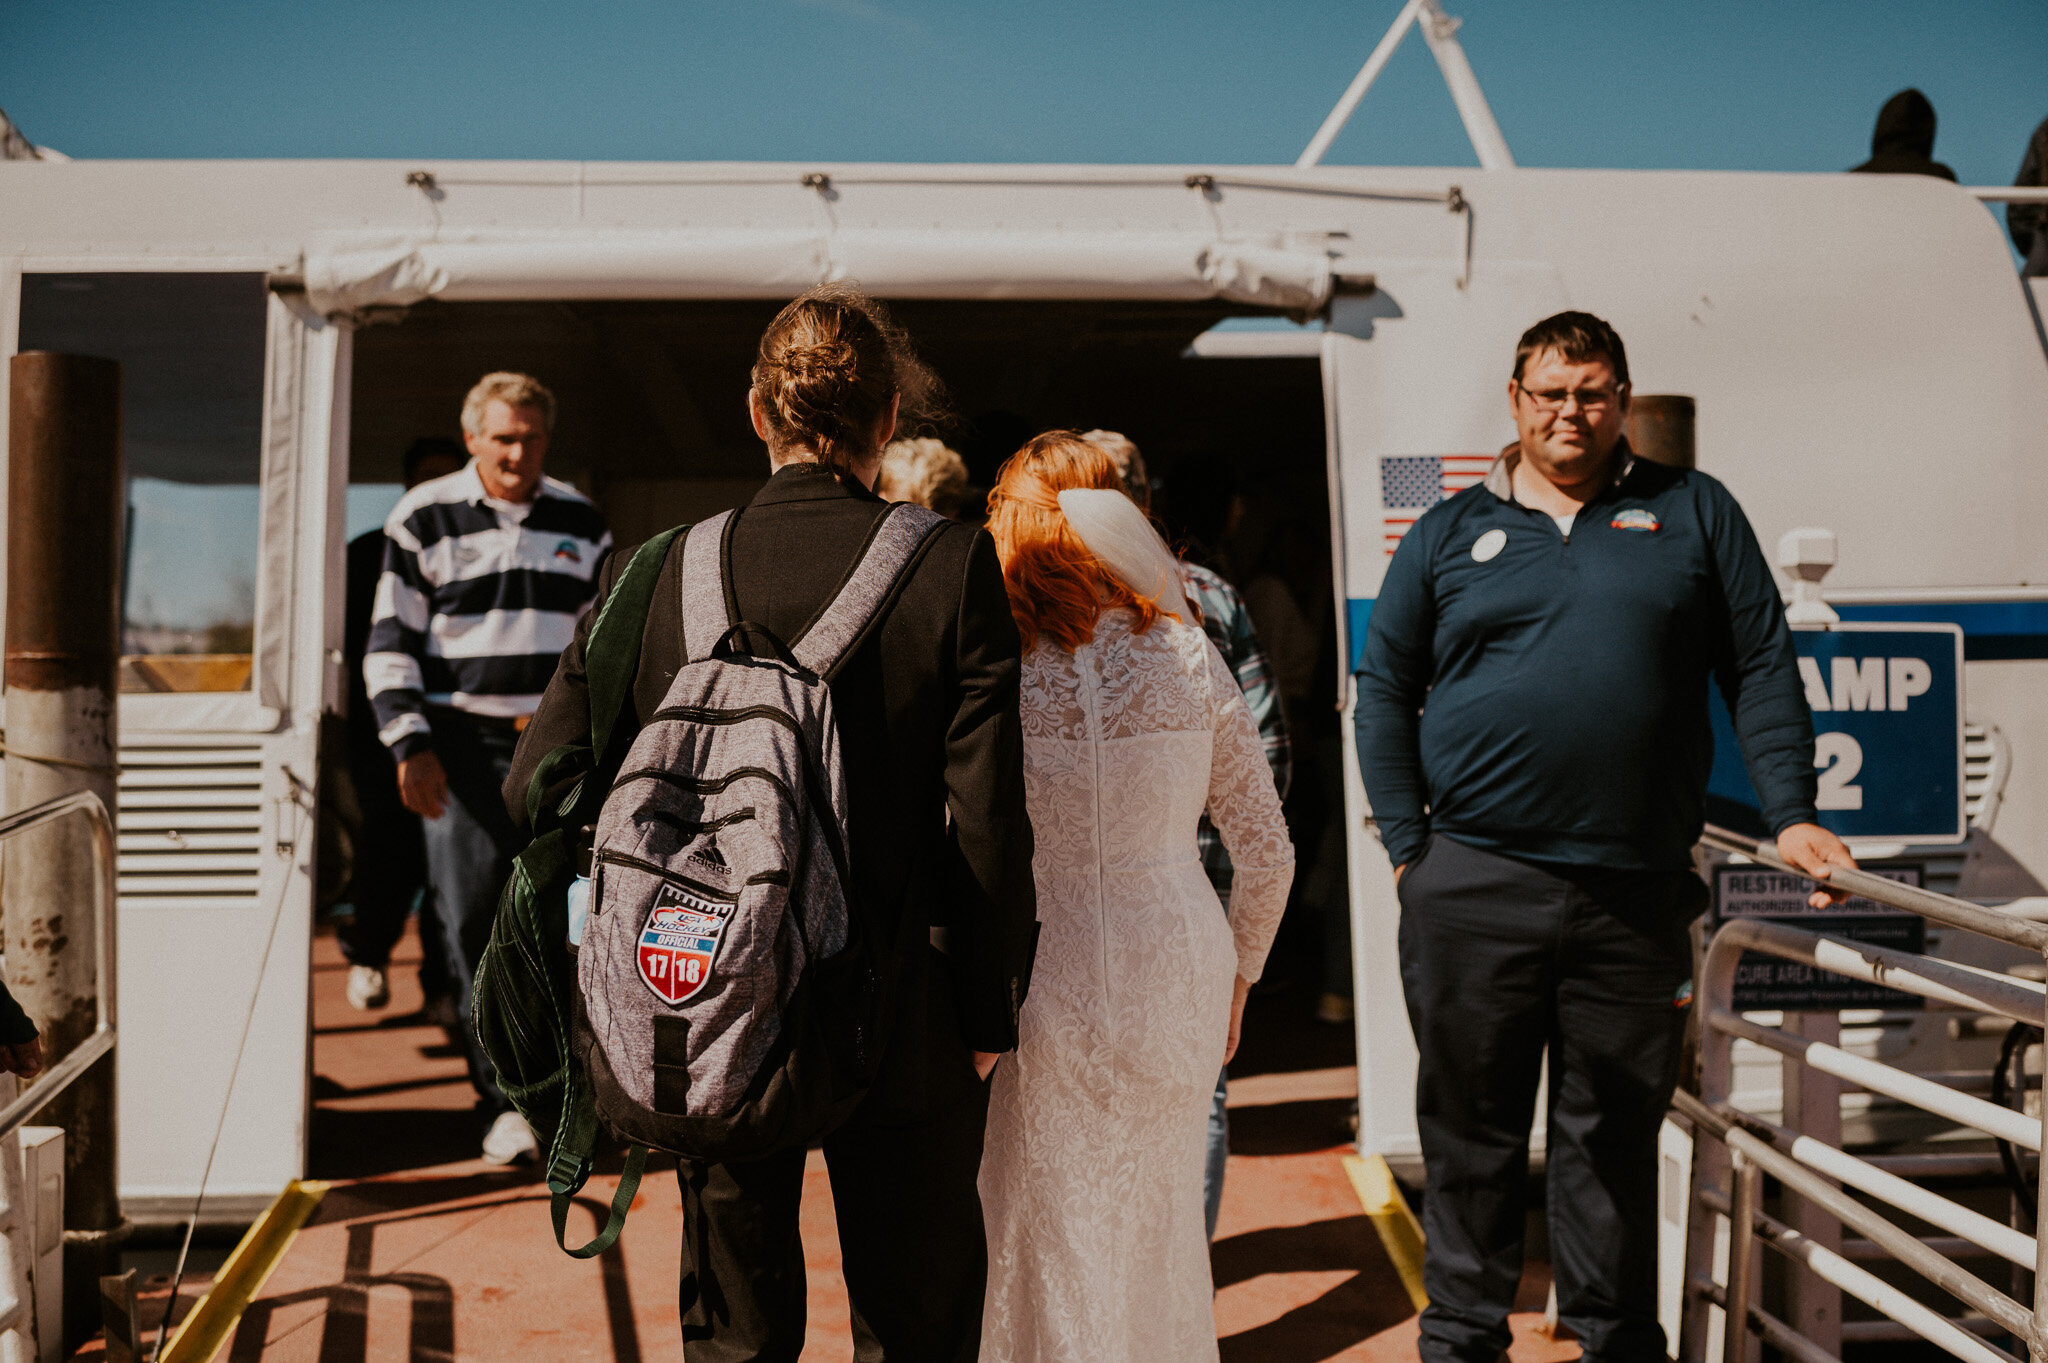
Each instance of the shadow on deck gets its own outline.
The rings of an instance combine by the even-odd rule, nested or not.
[[[495,1169],[476,1158],[485,1122],[474,1109],[459,1050],[419,1014],[415,939],[402,942],[392,973],[393,1006],[375,1015],[351,1011],[343,996],[346,968],[330,935],[321,935],[314,954],[315,1080],[309,1173],[335,1185],[244,1318],[223,1357],[233,1363],[442,1363],[446,1360],[520,1358],[650,1363],[682,1359],[674,1295],[682,1216],[671,1163],[651,1168],[622,1241],[595,1261],[571,1261],[556,1249],[538,1173]],[[1353,1046],[1349,1028],[1316,1023],[1305,995],[1281,988],[1254,1000],[1232,1089],[1232,1155],[1213,1262],[1224,1363],[1319,1363],[1323,1360],[1400,1360],[1414,1358],[1414,1312],[1340,1164],[1350,1139]],[[810,1293],[805,1359],[849,1363],[852,1351],[828,1182],[815,1154],[806,1175],[802,1228]],[[569,1234],[586,1238],[600,1223],[617,1178],[616,1164],[591,1179]],[[1518,1317],[1515,1363],[1555,1363],[1578,1350],[1533,1336],[1528,1315]],[[148,1260],[145,1315],[160,1315],[169,1284],[167,1266]],[[1524,1282],[1522,1306],[1540,1310],[1547,1279],[1539,1265]],[[207,1283],[203,1273],[180,1293],[180,1315]],[[208,1272],[223,1256],[218,1248],[194,1260]]]

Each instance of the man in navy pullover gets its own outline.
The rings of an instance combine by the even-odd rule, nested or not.
[[[1508,394],[1520,437],[1478,484],[1431,508],[1399,543],[1370,618],[1355,713],[1366,790],[1398,882],[1400,971],[1420,1056],[1416,1109],[1426,1167],[1423,1356],[1427,1363],[1496,1363],[1509,1343],[1507,1317],[1522,1270],[1527,1147],[1541,1061],[1549,1049],[1548,1206],[1560,1314],[1592,1360],[1663,1360],[1666,1346],[1656,1319],[1655,1136],[1675,1082],[1691,966],[1688,930],[1707,896],[1691,865],[1711,760],[1707,678],[1718,680],[1781,855],[1817,876],[1853,863],[1841,841],[1814,823],[1813,735],[1780,596],[1743,511],[1714,478],[1635,458],[1623,435],[1630,393],[1625,348],[1609,325],[1571,311],[1542,321],[1521,337]]]

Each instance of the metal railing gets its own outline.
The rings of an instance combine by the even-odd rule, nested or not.
[[[1928,1078],[1744,1016],[1732,1006],[1737,968],[1745,953],[1755,952],[2029,1026],[2043,1026],[2048,994],[2040,982],[1765,921],[1738,920],[1723,924],[1711,939],[1696,989],[1701,1015],[1700,1094],[1676,1093],[1673,1107],[1694,1129],[1692,1214],[1688,1219],[1681,1357],[1691,1363],[1707,1361],[1713,1308],[1721,1308],[1723,1363],[1745,1363],[1752,1335],[1802,1363],[1832,1363],[1833,1353],[1760,1304],[1760,1246],[1768,1246],[1830,1285],[1953,1356],[1981,1363],[2018,1362],[1969,1326],[2010,1334],[2037,1360],[2048,1355],[2048,1265],[2040,1240],[1814,1137],[1795,1132],[1732,1106],[1733,1048],[1738,1038],[1776,1052],[1797,1065],[1906,1104],[2038,1155],[2044,1146],[2044,1121]],[[1878,903],[2048,956],[2048,924],[2021,919],[1862,871],[1836,868],[1826,883]],[[1789,1194],[1867,1240],[1855,1257],[1889,1259],[1961,1302],[1974,1316],[1952,1319],[1762,1208],[1762,1179],[1767,1174]],[[1973,1255],[2002,1259],[2035,1279],[2029,1305],[1959,1266],[1954,1256]],[[1709,826],[1701,843],[1781,872],[1805,875],[1776,855],[1775,847]],[[1943,1233],[1927,1238],[1900,1227],[1870,1205],[1889,1206]],[[1726,1224],[1726,1273],[1715,1279],[1716,1240]],[[2034,1213],[2048,1217],[2048,1199]]]
[[[13,1133],[113,1049],[116,1031],[116,1013],[114,953],[116,878],[114,825],[106,806],[96,793],[82,790],[0,818],[0,842],[74,814],[86,818],[92,836],[96,985],[96,1024],[94,1030],[65,1056],[51,1064],[0,1111],[0,1140]]]

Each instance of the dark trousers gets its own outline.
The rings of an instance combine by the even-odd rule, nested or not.
[[[446,773],[450,797],[440,819],[422,820],[428,880],[443,934],[462,1041],[472,1082],[487,1108],[498,1112],[510,1109],[471,1023],[471,998],[476,969],[490,935],[500,893],[510,871],[511,860],[524,846],[503,803],[500,788],[509,770],[517,735],[513,725],[473,719],[456,711],[441,709],[432,714],[434,750]]]
[[[1416,1111],[1426,1171],[1424,1284],[1431,1302],[1422,1315],[1420,1352],[1426,1363],[1495,1363],[1511,1339],[1507,1321],[1523,1266],[1528,1144],[1541,1063],[1549,1052],[1547,1208],[1560,1319],[1578,1335],[1588,1360],[1663,1360],[1667,1353],[1656,1315],[1656,1136],[1677,1077],[1684,1013],[1678,997],[1691,972],[1688,924],[1704,908],[1705,886],[1691,873],[1539,868],[1435,835],[1400,880],[1399,966],[1420,1056]]]
[[[351,964],[385,967],[416,904],[419,910],[422,959],[419,979],[428,998],[450,993],[444,943],[427,886],[426,856],[421,818],[404,807],[397,791],[395,763],[372,733],[365,743],[352,733],[349,749],[350,774],[361,816],[351,880],[344,896],[354,912],[337,923],[337,937],[344,956]]]
[[[974,1363],[978,1355],[986,1274],[986,1238],[977,1184],[989,1092],[960,1041],[949,989],[934,988],[928,1015],[932,1031],[905,1049],[916,1054],[915,1074],[887,1074],[853,1117],[824,1141],[850,1308],[856,1363]],[[678,1170],[685,1219],[679,1300],[686,1363],[789,1363],[800,1355],[806,1327],[806,1275],[798,1224],[806,1151],[796,1150],[745,1163],[681,1163]]]

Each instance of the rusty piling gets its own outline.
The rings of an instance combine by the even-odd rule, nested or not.
[[[1631,447],[1636,454],[1652,461],[1690,470],[1697,466],[1696,441],[1696,401],[1692,396],[1665,394],[1641,394],[1633,397],[1627,420],[1627,432]]]
[[[5,650],[5,806],[13,811],[78,790],[93,790],[111,811],[116,808],[116,678],[120,639],[119,567],[123,505],[120,365],[109,359],[30,351],[10,361]],[[7,845],[1,893],[7,985],[41,1030],[46,1058],[59,1059],[94,1030],[96,993],[91,836],[76,820],[25,833]],[[117,1189],[114,1055],[107,1056],[45,1110],[43,1121],[66,1128],[64,1337],[67,1351],[91,1335],[100,1325],[99,1280],[114,1272],[123,1223]]]

